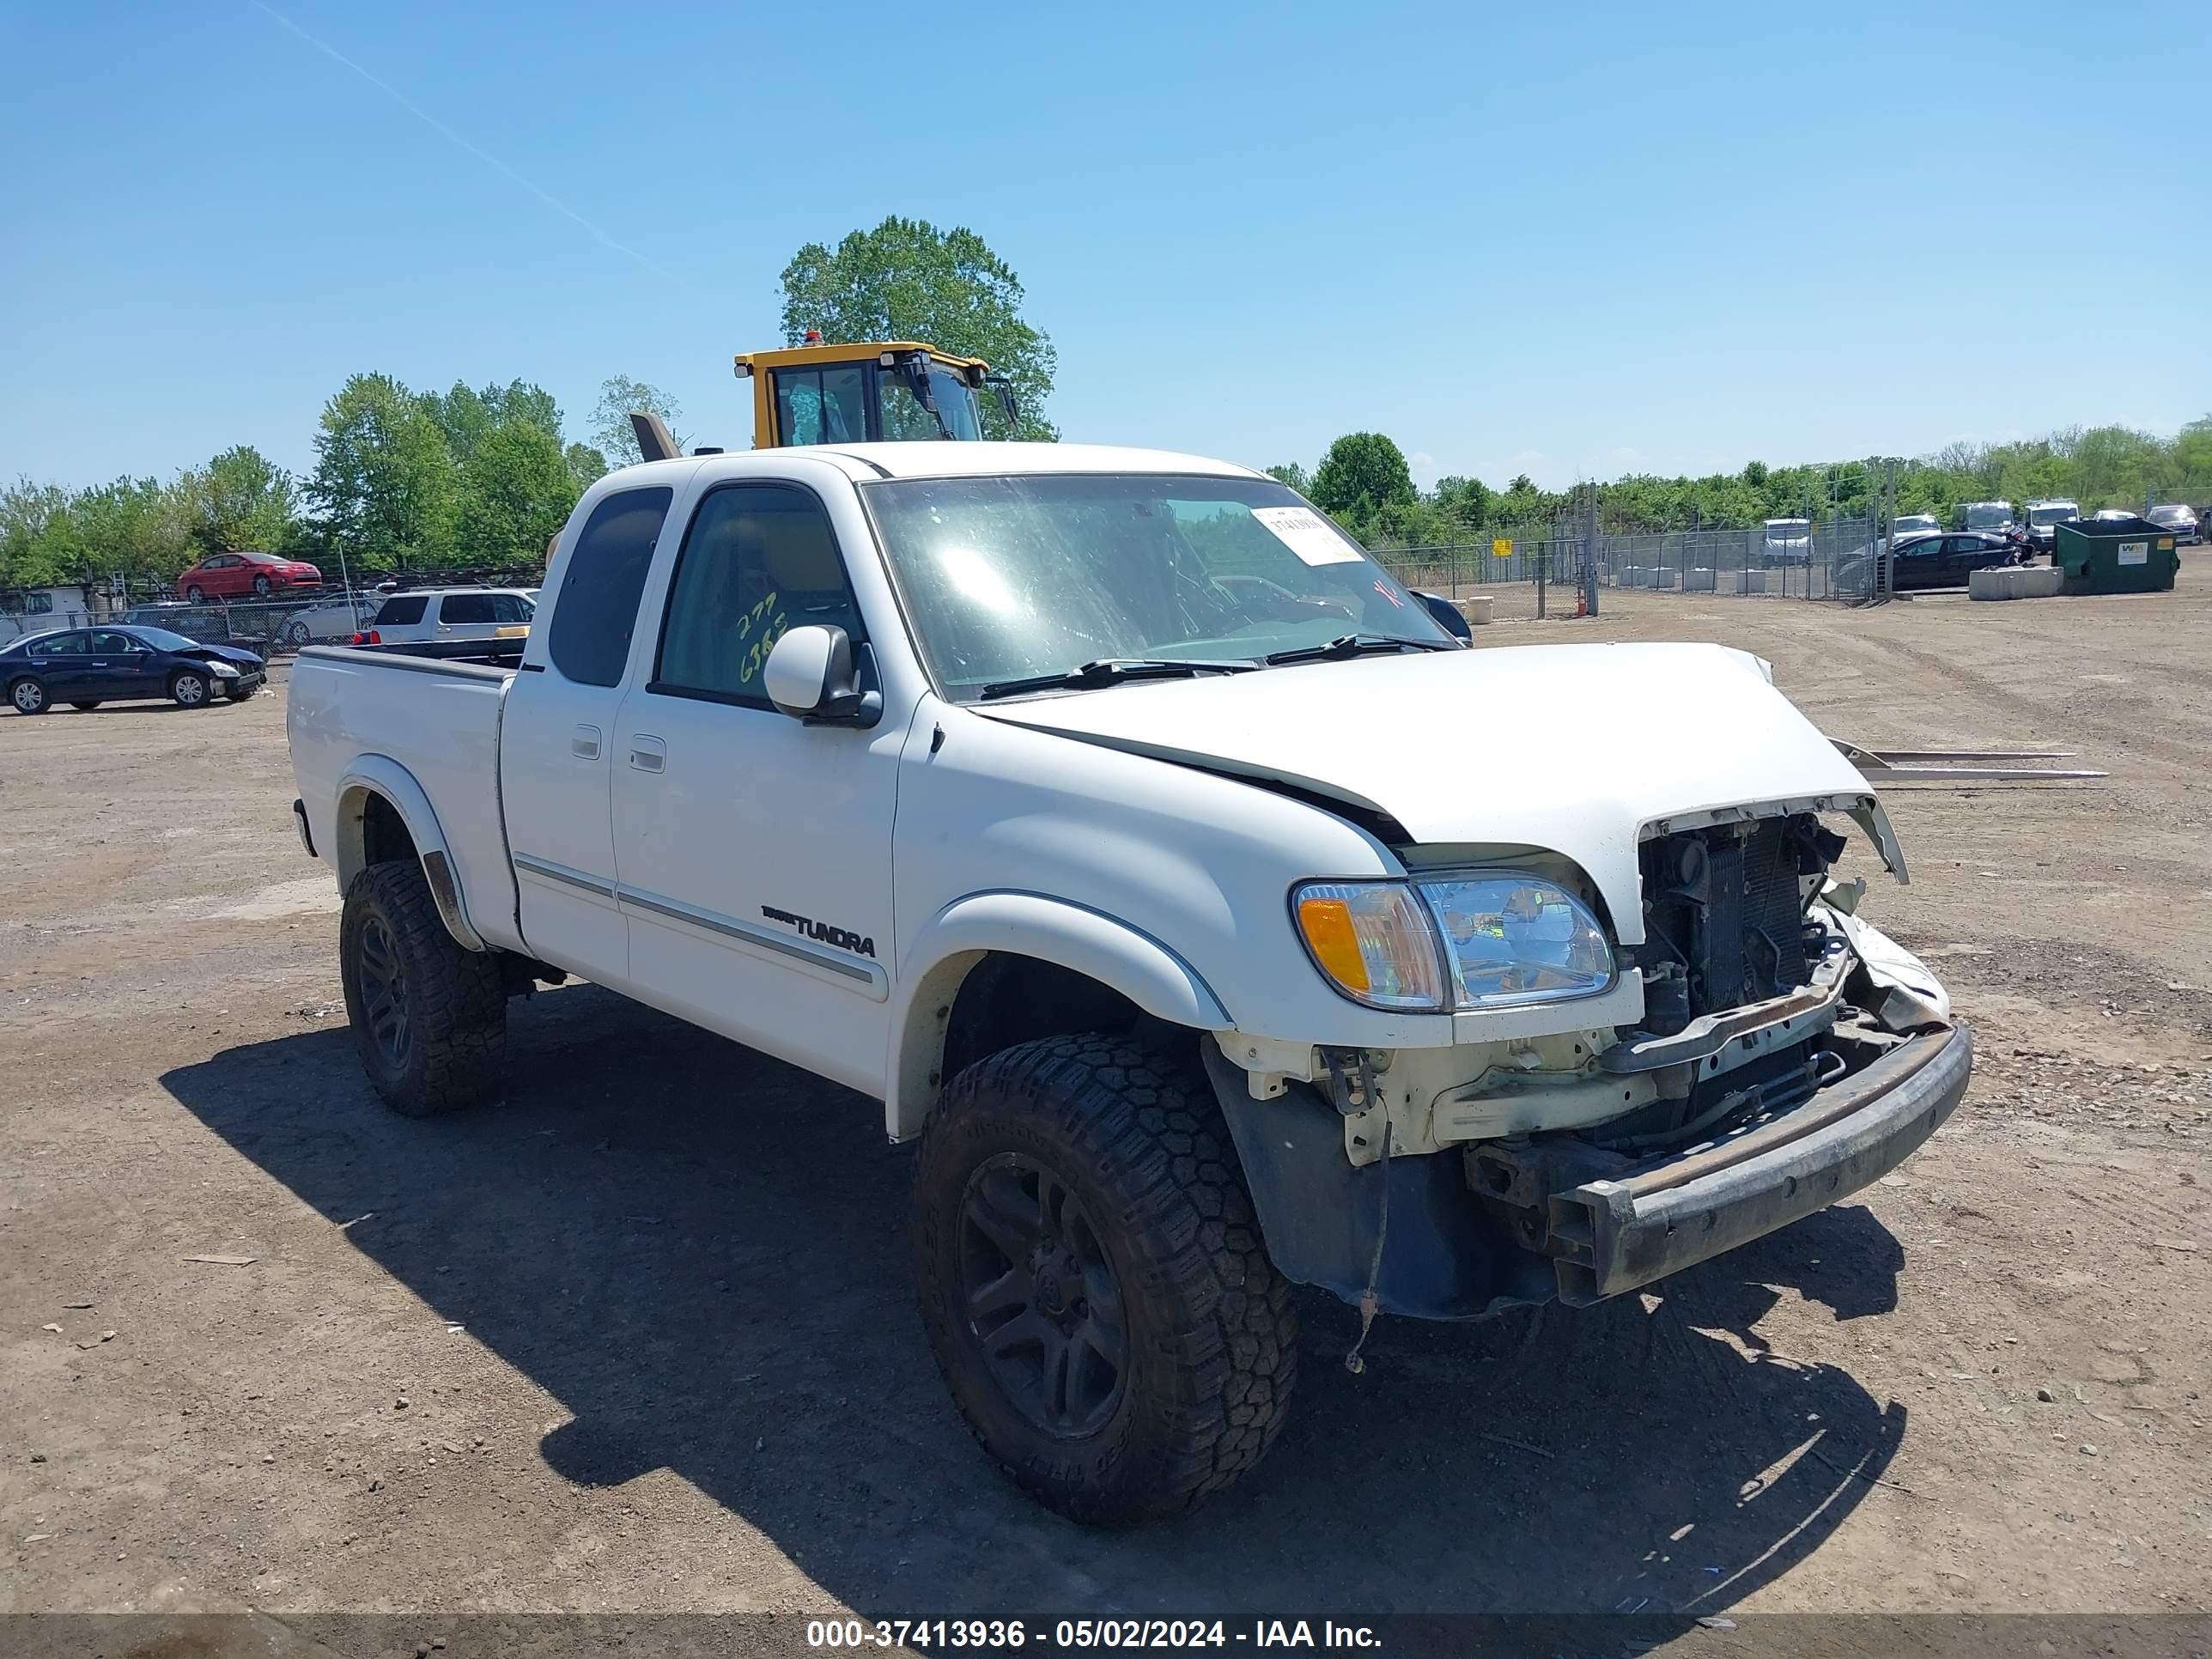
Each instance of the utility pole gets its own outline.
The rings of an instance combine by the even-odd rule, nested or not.
[[[1589,617],[1597,617],[1599,610],[1598,581],[1597,578],[1599,523],[1598,519],[1598,496],[1596,486],[1593,483],[1584,487],[1582,506],[1582,562],[1579,574],[1584,611]]]

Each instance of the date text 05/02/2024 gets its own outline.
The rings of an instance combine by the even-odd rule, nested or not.
[[[1110,1619],[1030,1621],[1021,1620],[818,1620],[807,1621],[806,1641],[810,1649],[1006,1650],[1033,1646],[1047,1649],[1326,1648],[1372,1650],[1382,1645],[1371,1627],[1324,1620],[1258,1620],[1235,1625],[1223,1620]]]

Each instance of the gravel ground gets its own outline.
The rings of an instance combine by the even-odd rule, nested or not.
[[[2212,1573],[2206,1428],[2212,1048],[2212,902],[2203,815],[2212,726],[2212,603],[2193,569],[2176,595],[1985,606],[1937,597],[1859,612],[1796,602],[1607,593],[1600,620],[1498,624],[1485,646],[1563,639],[1711,638],[1756,650],[1827,731],[1877,745],[2067,744],[2112,776],[2097,785],[1899,789],[1891,801],[1915,881],[1874,884],[1868,913],[1939,965],[1981,1045],[1968,1103],[1920,1156],[1866,1194],[1636,1298],[1462,1328],[1384,1322],[1357,1378],[1339,1364],[1357,1321],[1333,1302],[1304,1299],[1304,1381],[1291,1425],[1257,1474],[1188,1521],[1115,1536],[1083,1533],[1027,1504],[984,1465],[942,1395],[907,1299],[902,1233],[906,1153],[883,1146],[873,1103],[585,986],[518,1007],[507,1098],[459,1120],[412,1123],[383,1113],[362,1082],[337,1001],[335,893],[293,842],[282,693],[193,714],[150,705],[0,722],[0,1610],[460,1610],[1225,1613],[1241,1609],[2133,1612],[2202,1608]],[[1657,686],[1640,720],[1727,714],[1669,708]]]

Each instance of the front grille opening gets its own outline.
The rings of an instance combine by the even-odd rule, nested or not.
[[[1802,878],[1823,873],[1844,844],[1808,813],[1680,832],[1645,842],[1639,854],[1644,908],[1647,1029],[1662,1036],[1682,1030],[1692,1018],[1780,995],[1808,981],[1810,975]]]

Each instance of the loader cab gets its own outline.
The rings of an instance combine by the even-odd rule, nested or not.
[[[986,436],[980,393],[989,386],[1006,435],[1011,435],[1018,412],[1011,391],[983,360],[955,356],[919,341],[825,345],[812,337],[802,346],[736,356],[735,374],[752,382],[757,448],[894,441],[975,441]]]

